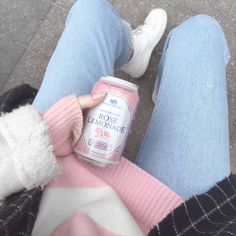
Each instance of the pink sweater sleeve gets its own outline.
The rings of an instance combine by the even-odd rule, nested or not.
[[[71,95],[64,98],[59,101],[46,111],[45,113],[41,114],[44,121],[47,124],[50,138],[53,146],[53,152],[55,156],[65,156],[71,154],[74,146],[78,141],[82,131],[83,121],[83,116],[81,108],[77,98],[75,95]]]

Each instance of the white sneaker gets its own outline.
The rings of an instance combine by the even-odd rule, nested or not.
[[[139,78],[144,74],[146,70],[153,50],[161,38],[163,34],[166,27],[167,21],[167,14],[165,10],[161,9],[153,9],[148,15],[145,20],[144,24],[136,28],[138,29],[133,30],[132,36],[133,38],[133,55],[131,59],[127,64],[123,65],[120,69],[125,72],[129,75],[134,78]]]

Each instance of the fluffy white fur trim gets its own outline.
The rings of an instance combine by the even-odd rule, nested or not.
[[[12,155],[8,157],[13,159],[14,167],[17,175],[23,186],[28,189],[31,189],[37,186],[41,186],[46,184],[56,176],[60,169],[59,165],[53,153],[53,148],[50,142],[47,127],[42,120],[41,117],[35,109],[30,105],[26,105],[14,110],[10,113],[4,114],[0,117],[0,131],[4,137],[10,147],[12,151]]]

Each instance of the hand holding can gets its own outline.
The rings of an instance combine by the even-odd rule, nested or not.
[[[78,143],[75,148],[75,152],[84,159],[91,162],[96,165],[104,166],[118,163],[122,155],[129,132],[139,100],[138,91],[138,87],[132,83],[116,78],[109,76],[101,78],[93,87],[92,94],[107,94],[104,99],[99,105],[88,110],[85,115],[83,132]]]
[[[105,91],[104,93],[101,93],[93,95],[85,95],[78,97],[78,100],[82,110],[95,107],[96,106],[100,104],[104,99],[106,95]]]

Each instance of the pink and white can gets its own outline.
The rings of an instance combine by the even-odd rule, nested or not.
[[[92,94],[97,93],[106,92],[106,96],[103,102],[94,108],[88,110],[85,115],[83,132],[78,143],[75,148],[75,152],[84,159],[91,162],[96,165],[100,166],[104,166],[118,163],[122,155],[129,132],[139,101],[138,86],[124,80],[109,76],[104,76],[93,86]]]

